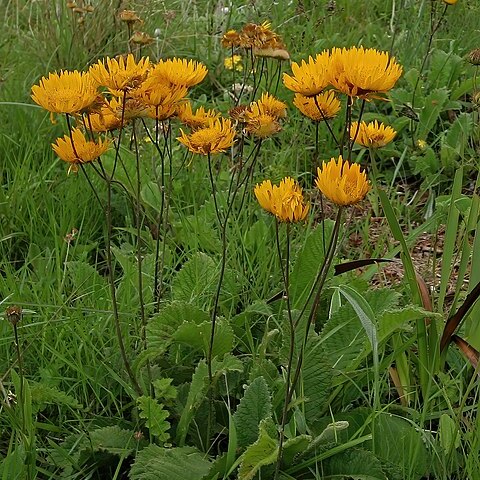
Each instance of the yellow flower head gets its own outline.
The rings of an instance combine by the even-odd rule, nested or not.
[[[449,5],[453,5],[456,4],[458,0],[444,0],[444,4],[445,3]]]
[[[162,77],[158,77],[150,74],[142,84],[135,90],[131,92],[131,96],[139,100],[149,106],[154,106],[173,105],[187,95],[187,86],[182,86],[174,85],[168,82]]]
[[[71,137],[66,134],[63,138],[59,138],[52,145],[54,151],[62,160],[71,164],[69,171],[78,171],[78,164],[81,164],[91,162],[99,157],[107,151],[110,147],[111,142],[107,140],[103,141],[100,139],[96,142],[86,139],[82,131],[76,128],[74,128],[71,133]]]
[[[101,107],[99,112],[95,112],[88,115],[88,120],[86,123],[88,130],[92,130],[94,132],[104,132],[114,130],[120,128],[121,124],[121,116],[122,102],[115,98],[113,98],[108,102],[106,101]]]
[[[202,82],[206,76],[208,72],[207,68],[202,63],[192,60],[174,58],[172,59],[162,60],[152,69],[150,76],[157,81],[175,86],[185,87],[189,88]]]
[[[333,91],[327,91],[312,97],[307,97],[298,93],[295,94],[294,105],[299,109],[301,113],[315,122],[319,122],[324,120],[333,118],[337,115],[341,108],[340,102],[335,95]]]
[[[339,155],[338,162],[333,158],[327,163],[323,162],[322,168],[318,167],[317,174],[316,185],[325,196],[337,205],[344,206],[355,204],[362,200],[366,195],[371,187],[364,171],[362,172],[359,165],[355,163],[351,165]]]
[[[266,138],[271,136],[277,133],[282,129],[277,119],[271,115],[267,114],[260,113],[257,108],[252,111],[246,111],[246,120],[245,131],[259,138]]]
[[[39,105],[50,112],[57,113],[65,113],[70,114],[83,112],[96,102],[98,94],[96,84],[90,75],[86,73],[75,71],[60,71],[60,74],[54,73],[50,73],[48,78],[42,77],[39,84],[32,87],[32,99]]]
[[[229,70],[241,71],[243,70],[242,61],[242,57],[239,55],[235,55],[227,57],[224,60],[224,67]]]
[[[383,94],[392,89],[396,82],[402,74],[402,67],[396,63],[395,57],[390,57],[388,52],[380,52],[374,49],[365,49],[362,47],[342,48],[344,49],[333,48],[331,56],[331,67],[329,71],[330,83],[339,91],[351,97],[356,97],[368,100],[372,98],[381,98],[380,94]]]
[[[294,92],[299,93],[305,96],[313,96],[319,94],[329,83],[330,55],[329,51],[325,51],[320,54],[317,54],[315,58],[309,57],[308,63],[303,60],[300,65],[295,62],[292,63],[292,70],[293,76],[283,73],[283,81],[286,87]]]
[[[189,102],[185,102],[180,104],[177,108],[177,114],[181,122],[189,127],[194,130],[201,128],[208,127],[210,121],[219,118],[220,113],[213,110],[207,110],[202,106],[198,108],[194,113],[192,109],[192,104]]]
[[[254,191],[256,197],[261,207],[270,213],[276,216],[277,219],[283,222],[297,222],[303,220],[307,216],[309,209],[309,204],[304,202],[302,190],[300,186],[291,177],[286,177],[281,181],[279,185],[272,185],[271,180],[266,180],[261,183],[256,185]]]
[[[273,96],[268,93],[263,93],[261,97],[258,101],[251,104],[250,109],[256,104],[258,108],[262,113],[270,115],[278,119],[281,118],[286,118],[287,114],[287,105],[283,102],[277,99]]]
[[[186,146],[191,152],[206,155],[223,152],[234,144],[235,131],[230,120],[221,118],[223,119],[210,120],[207,127],[199,129],[188,135],[181,130],[181,136],[177,138],[180,142]]]
[[[150,64],[148,57],[142,58],[137,62],[132,54],[127,54],[126,60],[122,55],[117,59],[108,57],[91,66],[89,72],[95,80],[100,86],[104,86],[112,90],[120,91],[122,93],[138,87],[146,77]]]
[[[228,31],[224,34],[222,38],[221,43],[224,48],[235,48],[240,46],[240,38],[239,34],[235,29],[234,31],[233,29]]]
[[[359,126],[358,122],[352,122],[350,129],[350,139],[356,141],[354,142],[365,147],[378,148],[383,147],[392,141],[396,135],[396,131],[390,126],[386,126],[382,123],[379,124],[376,120],[367,124],[368,123],[362,121]]]
[[[424,150],[427,146],[427,142],[426,141],[422,139],[418,139],[416,143],[417,146],[420,150]]]

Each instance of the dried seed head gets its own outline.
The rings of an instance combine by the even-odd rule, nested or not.
[[[22,317],[22,308],[18,306],[11,306],[11,307],[6,308],[5,315],[7,319],[14,327],[21,321]]]
[[[136,22],[140,22],[142,20],[136,15],[135,11],[131,10],[124,10],[120,12],[119,16],[120,20],[129,24],[132,24]]]
[[[135,31],[130,39],[131,42],[140,45],[148,45],[150,44],[155,40],[147,34],[148,33],[137,31]]]
[[[468,55],[468,60],[471,64],[476,66],[480,65],[480,48],[479,48],[472,50]]]

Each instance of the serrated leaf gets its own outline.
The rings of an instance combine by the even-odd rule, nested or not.
[[[47,386],[41,383],[34,382],[30,382],[30,387],[32,402],[36,411],[41,411],[48,404],[61,405],[68,406],[75,409],[82,409],[83,407],[75,398],[56,388]]]
[[[162,378],[154,381],[152,383],[155,393],[155,397],[158,401],[159,399],[166,400],[174,400],[177,396],[177,391],[176,387],[172,386],[171,383],[174,380],[171,378]]]
[[[201,480],[209,471],[211,464],[195,448],[185,447],[166,449],[152,444],[138,453],[129,474],[130,480],[184,480],[188,478],[190,480]]]
[[[151,434],[157,437],[160,442],[165,442],[169,439],[169,435],[167,432],[171,426],[166,420],[169,415],[168,411],[164,408],[163,404],[158,403],[156,400],[148,396],[142,396],[137,398],[137,405],[139,409],[139,416],[147,421],[145,423]]]
[[[146,332],[148,348],[151,351],[156,352],[158,356],[164,354],[172,342],[174,334],[183,322],[190,322],[198,324],[209,321],[209,315],[205,312],[194,305],[182,302],[175,302],[162,308],[161,312],[151,318],[147,325]]]
[[[237,435],[237,442],[240,447],[245,447],[252,444],[257,440],[259,432],[259,425],[261,421],[269,416],[271,412],[271,399],[267,384],[264,378],[260,376],[254,379],[250,385],[246,388],[245,393],[238,406],[233,418],[235,423]]]
[[[372,452],[360,449],[351,448],[323,461],[321,465],[322,479],[336,479],[343,480],[345,477],[353,480],[387,480],[380,461]]]
[[[138,442],[135,438],[133,431],[123,429],[117,426],[108,426],[91,431],[88,436],[88,440],[82,442],[85,448],[95,451],[105,451],[112,454],[122,456],[128,456],[138,448]]]
[[[202,350],[206,356],[210,347],[210,341],[212,325],[210,320],[199,324],[191,322],[185,323],[179,326],[173,337],[175,341],[188,344],[192,347]],[[233,347],[234,337],[234,332],[225,319],[218,319],[216,323],[212,356],[221,356],[231,351]]]
[[[317,336],[312,337],[307,341],[304,361],[302,369],[303,391],[305,398],[305,404],[304,411],[307,424],[316,420],[321,414],[328,400],[334,374],[331,361],[324,351],[321,338]]]
[[[384,312],[378,319],[378,336],[379,342],[386,340],[394,332],[400,329],[405,329],[407,324],[410,322],[427,318],[437,317],[440,315],[427,311],[422,308],[412,305],[410,305],[402,309],[392,310]]]
[[[67,263],[67,269],[70,280],[73,284],[74,298],[83,304],[93,308],[98,308],[105,309],[105,305],[110,305],[110,292],[108,282],[98,272],[94,267],[85,262],[75,261],[71,261]]]
[[[270,437],[264,424],[265,420],[260,423],[259,430],[259,436],[256,442],[245,451],[241,458],[241,462],[238,473],[238,480],[252,480],[262,466],[268,465],[273,463],[277,460],[278,452],[278,448],[277,441]]]

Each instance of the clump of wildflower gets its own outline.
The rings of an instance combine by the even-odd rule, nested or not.
[[[122,123],[122,103],[117,98],[112,98],[110,101],[106,101],[101,107],[98,112],[90,113],[87,118],[86,124],[88,129],[94,132],[106,132],[120,128]]]
[[[309,209],[309,204],[304,201],[302,190],[300,186],[291,177],[286,177],[281,181],[279,185],[272,185],[271,180],[266,180],[261,183],[256,185],[254,191],[256,197],[261,207],[273,215],[279,220],[283,222],[296,222],[304,220],[308,213]]]
[[[230,120],[221,118],[223,119],[214,119],[210,120],[207,127],[199,129],[187,135],[181,128],[181,136],[176,138],[183,144],[193,153],[206,155],[223,152],[233,145],[235,136],[235,131]]]
[[[283,73],[283,82],[288,89],[308,97],[317,95],[323,91],[330,81],[329,73],[330,65],[330,53],[325,51],[316,55],[315,59],[310,56],[307,64],[304,60],[299,64],[295,62],[292,63],[292,70],[293,76]]]
[[[71,135],[66,135],[62,138],[58,138],[55,143],[52,144],[53,149],[58,156],[64,161],[71,164],[68,173],[78,171],[78,165],[94,161],[103,154],[110,148],[111,142],[107,140],[103,141],[100,139],[96,142],[92,140],[88,140],[82,131],[76,128],[71,131]]]
[[[32,99],[39,105],[48,111],[54,113],[74,114],[83,112],[89,109],[92,105],[96,103],[98,95],[97,86],[94,80],[88,73],[80,72],[76,71],[60,71],[60,73],[50,73],[48,78],[44,77],[40,80],[39,85],[32,86]]]
[[[242,57],[239,55],[235,55],[227,57],[224,60],[224,67],[229,70],[241,71],[243,70],[242,61]]]
[[[365,49],[361,46],[341,49],[336,48],[332,49],[330,67],[328,71],[329,79],[329,83],[339,91],[351,97],[356,97],[368,100],[372,98],[382,98],[381,95],[391,90],[402,73],[402,67],[396,62],[395,57],[391,57],[387,52],[380,52],[374,49]]]
[[[327,163],[323,162],[322,168],[318,167],[317,172],[316,185],[323,194],[334,203],[340,206],[346,206],[358,203],[363,200],[371,187],[364,171],[362,172],[359,165],[355,163],[350,165],[348,161],[344,161],[341,155],[337,161],[334,157]]]
[[[384,125],[383,123],[379,123],[376,119],[374,122],[367,123],[363,121],[359,124],[356,122],[352,122],[350,129],[350,139],[355,141],[358,144],[370,148],[379,148],[383,147],[392,141],[396,137],[396,132],[392,127]]]
[[[296,93],[294,99],[294,105],[299,109],[301,113],[315,122],[318,122],[333,118],[337,115],[341,108],[340,102],[333,91],[326,91],[328,92],[323,92],[312,97],[309,97]]]

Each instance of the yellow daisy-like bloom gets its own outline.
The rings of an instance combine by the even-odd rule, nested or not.
[[[146,77],[150,64],[148,57],[142,58],[137,62],[132,54],[128,54],[126,59],[122,56],[117,59],[108,57],[91,66],[89,71],[92,76],[99,85],[122,93],[138,87]]]
[[[371,188],[369,181],[367,179],[365,171],[361,172],[359,164],[354,163],[350,165],[348,161],[344,161],[340,154],[337,162],[334,157],[327,163],[323,162],[322,168],[318,167],[317,174],[316,185],[325,196],[337,205],[344,206],[355,204],[362,200]]]
[[[223,119],[210,120],[207,127],[199,129],[188,135],[181,129],[181,136],[177,138],[180,142],[186,146],[191,152],[206,155],[223,152],[234,144],[235,132],[230,119]]]
[[[149,76],[163,83],[169,84],[173,86],[180,86],[189,88],[198,84],[204,80],[208,72],[207,68],[202,63],[192,60],[174,58],[172,59],[162,60],[154,67]]]
[[[58,156],[64,161],[71,164],[69,171],[78,171],[78,164],[82,164],[94,161],[103,154],[110,148],[111,142],[107,140],[103,142],[100,138],[97,143],[87,139],[80,129],[74,128],[71,133],[71,138],[68,134],[62,138],[58,138],[55,143],[52,144],[53,149]]]
[[[88,129],[94,132],[104,132],[114,130],[120,128],[121,124],[121,118],[122,102],[113,97],[109,102],[105,102],[100,109],[100,111],[89,114],[86,123]]]
[[[297,93],[295,96],[293,103],[299,109],[301,113],[315,122],[319,122],[324,120],[333,118],[337,115],[341,108],[340,102],[333,91],[327,91],[312,97],[307,97]]]
[[[352,122],[350,129],[350,139],[356,141],[354,142],[365,147],[378,148],[383,147],[392,141],[396,135],[396,131],[390,126],[386,126],[382,123],[379,124],[376,120],[367,124],[368,123],[362,121],[359,126],[358,122]]]
[[[257,137],[262,138],[266,138],[278,133],[281,129],[280,125],[276,118],[271,115],[261,113],[257,110],[258,111],[252,112],[246,111],[246,121],[245,130],[249,133]]]
[[[233,29],[228,31],[224,34],[222,38],[221,43],[224,48],[232,48],[239,47],[240,45],[240,38],[239,34],[235,29],[234,31]]]
[[[184,86],[173,85],[164,81],[163,77],[157,77],[153,75],[149,75],[139,88],[131,92],[131,96],[150,106],[155,106],[172,105],[184,98],[187,94],[187,88]]]
[[[288,89],[306,96],[313,96],[322,92],[325,87],[329,84],[330,56],[329,51],[325,51],[320,54],[317,54],[315,58],[309,57],[308,63],[303,60],[300,65],[295,62],[292,63],[292,68],[293,76],[283,73],[283,80],[284,84]]]
[[[444,0],[444,4],[445,3],[449,5],[453,5],[456,4],[458,0]]]
[[[272,116],[276,118],[286,118],[287,114],[287,105],[283,102],[277,99],[273,96],[268,93],[264,93],[258,101],[251,104],[251,109],[255,103],[261,112]]]
[[[202,106],[198,108],[194,113],[192,109],[192,104],[189,102],[181,103],[181,104],[177,108],[177,114],[181,122],[194,130],[201,128],[209,127],[208,126],[211,120],[214,120],[220,117],[220,113],[213,110],[207,110]]]
[[[32,99],[39,105],[48,111],[54,113],[63,113],[70,114],[83,112],[95,103],[98,95],[96,83],[88,73],[80,72],[76,71],[60,71],[60,73],[50,73],[48,78],[44,77],[40,80],[39,85],[32,86]]]
[[[226,57],[224,60],[224,67],[229,70],[241,71],[243,70],[242,61],[242,57],[239,55],[232,55],[234,56]]]
[[[256,185],[254,191],[256,197],[261,207],[273,215],[279,220],[283,222],[297,222],[303,220],[307,216],[309,209],[309,204],[304,202],[302,190],[298,183],[289,177],[285,177],[278,186],[272,184],[270,180],[266,180],[261,183]]]
[[[159,121],[164,121],[176,115],[177,111],[177,104],[166,104],[161,106],[153,107],[148,107],[146,111],[146,116],[150,118],[155,119]]]
[[[351,97],[356,97],[368,100],[372,98],[382,98],[381,95],[392,89],[401,75],[403,70],[401,66],[396,62],[395,57],[390,57],[388,52],[380,52],[374,49],[365,49],[362,47],[342,48],[344,49],[333,48],[331,56],[331,67],[329,70],[329,80],[332,86],[341,92]]]

